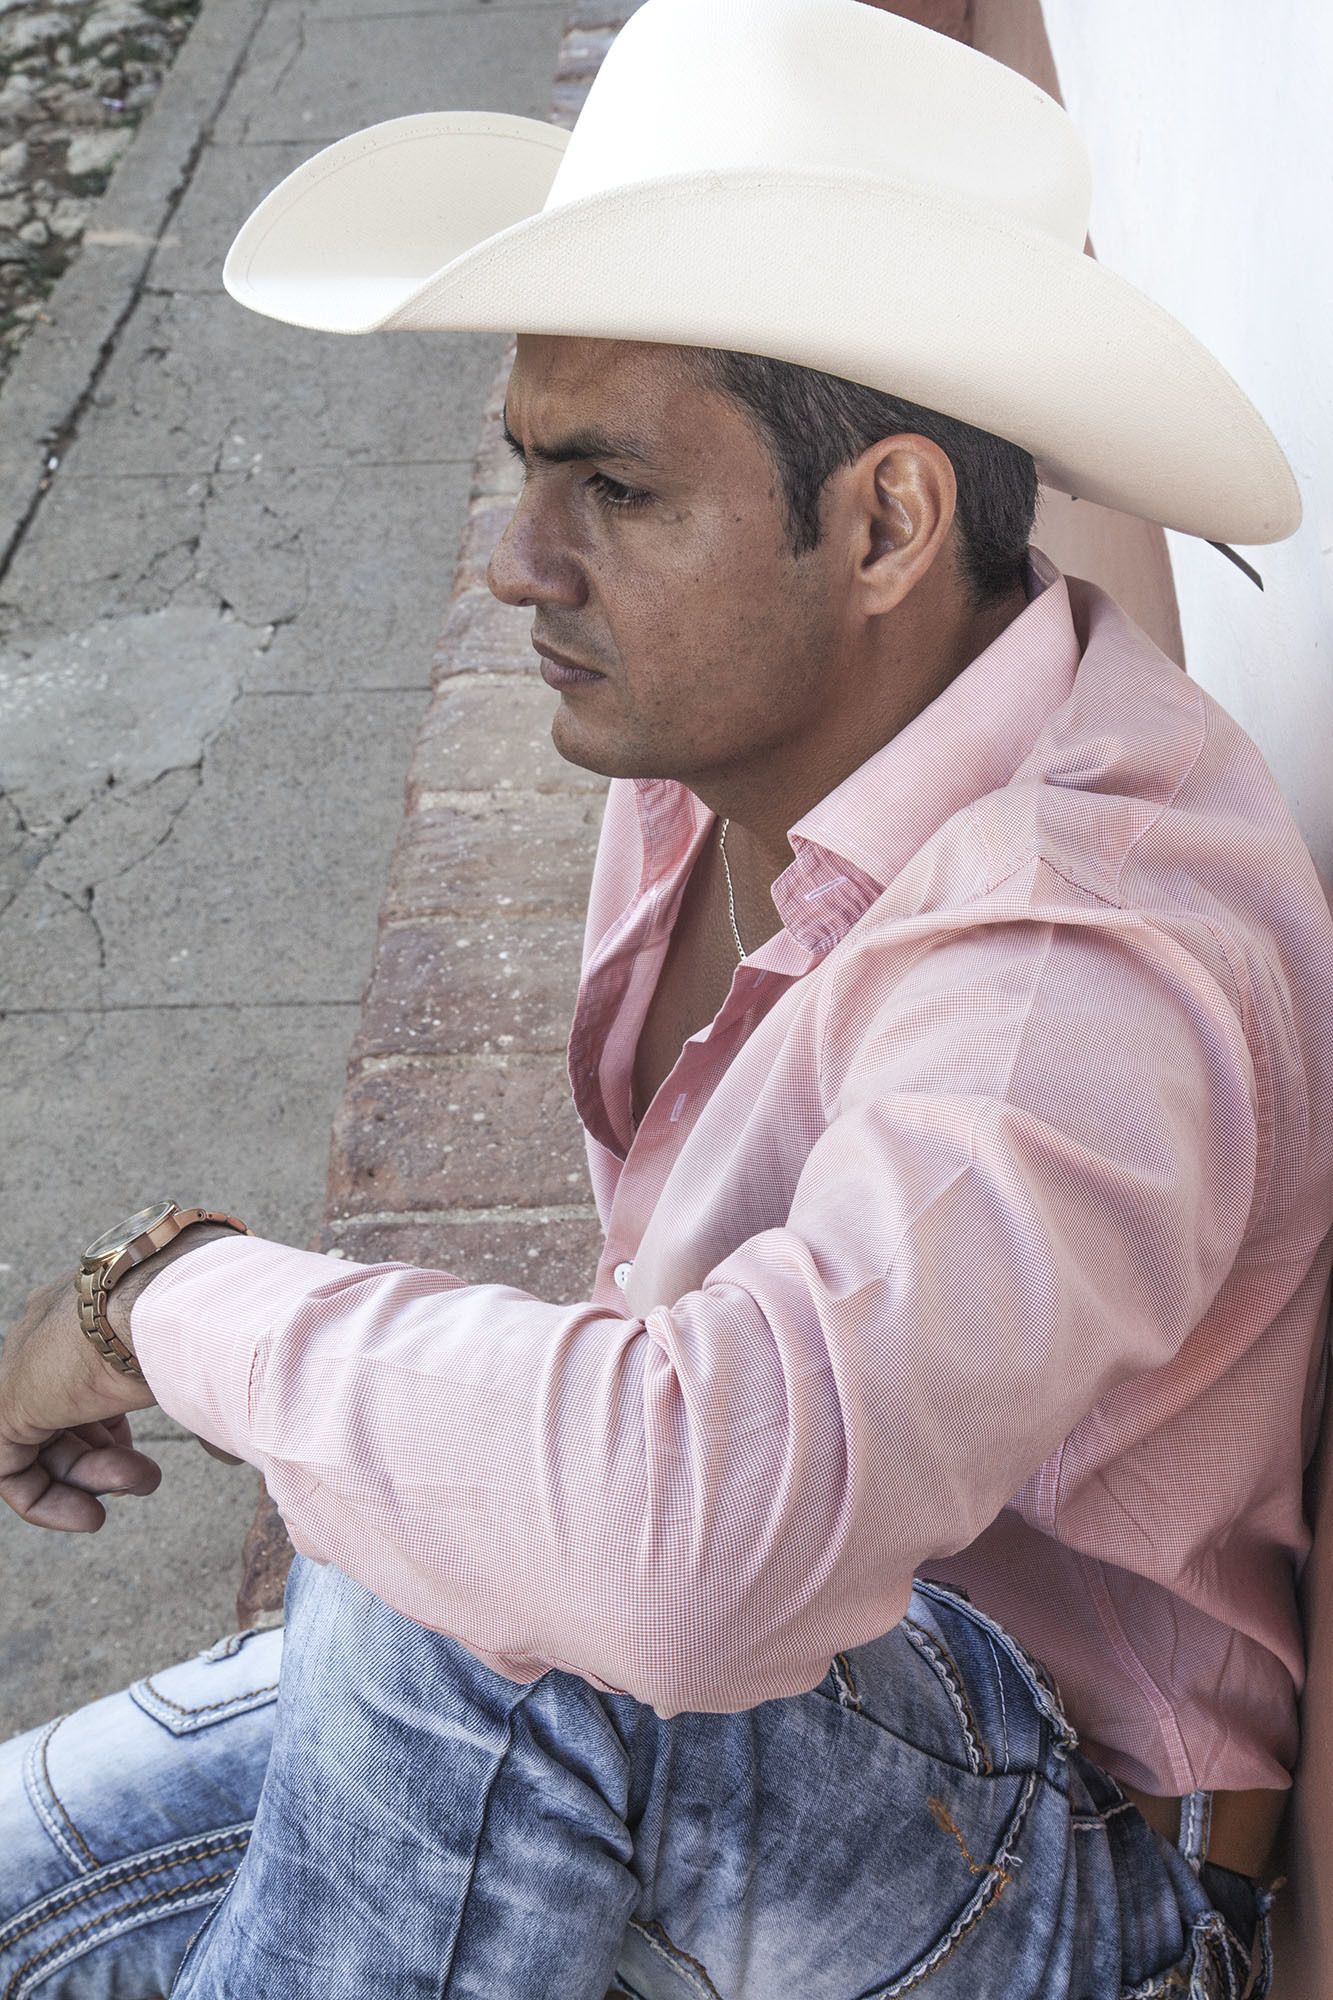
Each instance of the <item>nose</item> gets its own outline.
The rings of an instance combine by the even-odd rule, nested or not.
[[[586,581],[560,529],[559,510],[550,499],[541,499],[529,478],[516,504],[514,512],[487,566],[486,579],[490,591],[501,601],[517,607],[547,605],[580,608],[587,599]]]

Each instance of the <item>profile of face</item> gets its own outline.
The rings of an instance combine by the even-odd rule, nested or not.
[[[520,335],[504,408],[506,433],[525,466],[524,488],[487,571],[492,593],[511,605],[533,607],[533,647],[588,672],[560,679],[552,742],[566,760],[610,777],[675,777],[720,811],[749,809],[758,824],[767,802],[782,825],[791,802],[817,798],[925,705],[991,635],[965,605],[956,564],[956,486],[949,458],[935,443],[908,433],[878,442],[830,476],[821,495],[822,538],[815,548],[794,554],[779,473],[753,420],[707,380],[691,351],[665,344]]]
[[[666,345],[521,335],[508,386],[505,415],[510,441],[525,458],[526,480],[514,516],[489,566],[488,581],[497,598],[534,609],[533,643],[600,676],[563,687],[551,734],[561,756],[604,775],[696,777],[754,753],[782,732],[800,728],[805,708],[816,697],[828,606],[818,552],[796,559],[788,547],[776,473],[752,427],[734,407],[694,379],[680,350]]]

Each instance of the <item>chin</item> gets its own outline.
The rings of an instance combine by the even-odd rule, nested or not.
[[[562,702],[552,719],[551,734],[553,746],[562,759],[578,767],[608,778],[665,777],[676,773],[664,769],[660,756],[631,745],[618,745],[608,737],[598,741],[593,733],[581,730]]]

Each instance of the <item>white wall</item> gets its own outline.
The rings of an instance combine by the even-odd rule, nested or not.
[[[1089,146],[1094,167],[1090,233],[1099,259],[1164,305],[1216,354],[1265,417],[1291,461],[1305,505],[1301,529],[1284,543],[1239,550],[1264,578],[1262,593],[1216,550],[1190,536],[1168,532],[1189,672],[1239,719],[1267,754],[1329,887],[1333,890],[1333,6],[1318,0],[1044,0],[1044,14],[1064,101]]]

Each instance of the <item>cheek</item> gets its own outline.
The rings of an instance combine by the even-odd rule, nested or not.
[[[793,574],[790,553],[774,545],[776,527],[770,519],[758,524],[718,513],[708,517],[656,510],[608,537],[596,560],[593,585],[622,668],[626,691],[640,708],[660,715],[680,707],[687,696],[696,712],[760,715],[774,696],[790,698],[792,670],[808,649],[809,591]]]

